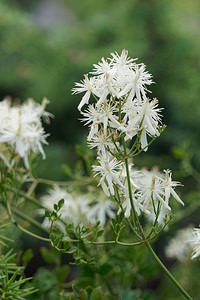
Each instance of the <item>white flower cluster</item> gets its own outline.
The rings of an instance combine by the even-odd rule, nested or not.
[[[42,124],[41,118],[42,116],[48,119],[51,115],[44,110],[48,100],[44,98],[41,105],[33,101],[33,99],[29,99],[23,104],[19,106],[11,106],[11,102],[8,98],[0,102],[0,148],[1,150],[0,157],[8,167],[14,164],[15,162],[12,158],[18,155],[22,158],[27,169],[29,166],[29,156],[30,152],[38,153],[39,152],[41,153],[43,158],[45,158],[45,154],[42,147],[42,144],[47,144],[46,140],[47,134],[45,134]]]
[[[129,167],[131,182],[132,197],[135,209],[138,215],[140,215],[142,211],[147,215],[148,219],[153,222],[156,220],[160,225],[164,225],[163,222],[164,219],[168,220],[168,215],[170,214],[171,208],[169,205],[169,200],[171,195],[180,203],[184,205],[177,193],[175,192],[174,187],[180,184],[178,182],[172,181],[171,176],[172,174],[170,170],[164,170],[164,173],[160,173],[155,169],[151,171],[145,170],[134,170],[131,164]],[[119,171],[118,176],[118,180],[120,180],[121,184],[118,188],[118,192],[123,200],[122,207],[125,213],[125,217],[129,217],[131,213],[131,204],[127,178],[125,168],[125,166],[123,170]]]
[[[199,255],[200,257],[200,228],[194,228],[192,234],[193,232],[193,237],[194,238],[190,239],[190,241],[193,251],[192,259],[197,258]]]
[[[185,228],[178,230],[176,234],[169,242],[165,250],[165,253],[168,258],[174,258],[180,261],[181,262],[187,259],[192,249],[191,243],[190,241],[192,233],[192,228],[190,227],[186,227],[188,228]]]
[[[88,138],[92,147],[100,148],[101,152],[105,157],[105,147],[110,147],[114,131],[117,136],[123,134],[128,141],[139,134],[140,136],[141,148],[146,152],[148,143],[147,139],[147,135],[152,137],[159,136],[158,126],[161,119],[160,113],[161,109],[158,107],[158,99],[151,100],[146,96],[147,90],[146,86],[152,84],[151,75],[147,72],[144,64],[136,64],[134,59],[129,59],[127,50],[123,50],[120,56],[116,53],[111,53],[112,59],[105,60],[103,57],[100,63],[94,66],[94,70],[90,73],[94,76],[89,77],[85,74],[85,79],[80,83],[75,83],[76,87],[72,89],[74,94],[85,92],[78,107],[84,117],[83,119],[90,127],[90,132]],[[89,105],[86,111],[82,112],[82,107],[89,102],[92,94],[97,103]]]
[[[105,195],[101,192],[98,193],[98,202],[96,202],[92,193],[88,194],[78,194],[75,192],[69,192],[64,188],[58,186],[54,186],[54,188],[49,191],[48,195],[42,196],[42,204],[49,210],[53,212],[54,204],[57,204],[60,199],[64,199],[64,204],[59,212],[61,215],[61,219],[66,222],[75,224],[76,225],[80,224],[81,225],[90,224],[95,225],[99,220],[101,228],[105,226],[107,216],[108,218],[114,218],[115,216],[114,210],[116,210],[115,204],[110,200],[105,198]],[[49,227],[49,221],[45,217],[43,225]],[[63,224],[59,220],[58,225],[64,230]],[[44,210],[40,210],[41,214],[44,215]],[[97,197],[96,193],[94,197]]]
[[[86,74],[84,80],[80,83],[76,83],[72,91],[76,94],[83,92],[85,93],[81,100],[78,108],[83,116],[82,120],[90,127],[88,138],[88,143],[90,148],[96,148],[98,156],[98,165],[92,166],[96,176],[101,176],[100,183],[104,191],[107,196],[114,196],[116,187],[117,187],[120,198],[124,200],[120,209],[124,209],[126,218],[130,216],[131,207],[130,194],[130,189],[128,186],[127,171],[125,165],[125,157],[133,157],[134,155],[147,150],[149,144],[147,136],[153,139],[160,135],[159,123],[161,123],[161,117],[157,99],[150,100],[147,96],[147,86],[152,84],[152,76],[147,72],[144,64],[136,64],[134,59],[129,58],[127,50],[123,50],[121,54],[111,53],[111,57],[106,60],[102,58],[101,62],[95,65],[90,77]],[[162,220],[157,219],[162,210],[163,217],[170,211],[169,200],[171,194],[178,202],[183,203],[173,188],[180,183],[171,180],[171,171],[167,170],[161,176],[158,172],[138,171],[134,170],[131,164],[129,169],[132,192],[132,200],[134,203],[135,209],[138,214],[142,211],[153,216],[160,224]],[[134,138],[132,149],[127,149],[124,145]],[[83,105],[89,104],[87,109],[82,111]],[[92,95],[94,103],[88,104]]]

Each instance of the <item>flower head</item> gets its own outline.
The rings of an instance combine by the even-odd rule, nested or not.
[[[107,186],[108,184],[109,190],[111,195],[114,195],[114,183],[118,185],[124,187],[119,179],[119,174],[121,169],[122,163],[116,160],[118,159],[114,158],[111,161],[109,158],[99,157],[98,158],[99,165],[97,165],[93,166],[93,171],[96,173],[95,176],[100,175],[101,179],[100,178],[100,183],[102,182],[106,183]]]
[[[191,247],[192,245],[193,252],[192,259],[196,258],[196,257],[200,256],[200,228],[194,228],[192,234],[193,234],[193,238],[190,241]]]
[[[0,113],[0,143],[5,143],[10,146],[13,152],[18,154],[22,159],[23,157],[25,165],[28,169],[29,165],[29,154],[32,152],[36,153],[40,152],[45,159],[45,154],[43,149],[42,144],[47,144],[46,138],[49,134],[45,134],[42,124],[41,118],[43,114],[47,118],[52,115],[45,112],[44,107],[46,105],[43,101],[42,105],[35,102],[31,99],[27,99],[29,100],[20,106],[11,106],[7,99],[2,101],[0,105],[3,109],[4,115]]]

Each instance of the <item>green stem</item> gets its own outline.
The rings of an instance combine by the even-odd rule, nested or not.
[[[42,226],[41,225],[41,224],[27,215],[23,213],[17,209],[15,208],[13,212],[16,216],[18,216],[23,219],[27,221],[31,224],[33,225],[44,232],[48,234],[49,234],[49,231],[45,228]]]
[[[161,261],[152,248],[149,242],[147,240],[145,244],[147,248],[150,252],[154,258],[163,270],[165,273],[169,278],[176,286],[179,290],[185,297],[186,299],[193,300],[192,296],[191,298],[190,296],[177,281],[174,277],[168,270],[165,266]]]
[[[115,186],[117,185],[113,186],[115,187],[116,194],[114,198],[114,199],[118,204],[120,206],[121,210],[125,216],[125,212],[123,207],[120,201],[120,196],[118,190],[119,189]],[[137,236],[139,239],[140,237],[140,236],[136,230],[137,229],[135,223],[133,219],[133,226],[132,224],[128,218],[125,218],[126,223],[129,225],[132,230]],[[117,194],[117,198],[116,196]]]
[[[122,137],[123,147],[124,147],[124,151],[125,159],[124,157],[125,163],[127,178],[128,185],[129,195],[131,206],[133,212],[133,216],[136,223],[138,227],[140,233],[143,238],[144,238],[144,236],[142,228],[140,224],[139,219],[134,206],[132,194],[132,190],[130,178],[128,163],[127,153],[125,139],[124,141],[124,137]]]
[[[34,198],[29,196],[25,193],[9,186],[10,185],[5,185],[5,188],[8,190],[14,192],[12,193],[16,193],[23,198],[33,203],[39,207],[45,209],[47,208],[39,202],[39,201]]]
[[[131,184],[129,171],[128,164],[128,159],[126,156],[126,144],[123,137],[123,142],[125,157],[125,163],[126,167],[127,179],[129,191],[129,196],[131,204],[132,209],[133,211],[134,217],[138,226],[138,228],[142,238],[144,241],[147,248],[153,256],[154,258],[169,278],[176,286],[179,290],[186,298],[187,299],[192,300],[192,299],[189,295],[177,281],[174,277],[168,270],[165,266],[161,261],[152,248],[149,242],[145,237],[142,227],[140,223],[139,218],[135,210],[133,201],[132,194]]]
[[[8,214],[13,223],[22,231],[29,235],[41,240],[45,241],[50,242],[50,239],[44,238],[36,234],[35,234],[24,228],[19,224],[16,221],[13,217],[11,209],[8,200],[6,204],[7,208]],[[45,231],[47,233],[48,233],[39,223],[28,216],[25,215],[17,210],[15,210],[15,214],[19,214],[17,215],[28,221],[34,225]]]
[[[36,238],[47,242],[51,242],[51,240],[47,238],[45,238],[33,233],[28,230],[24,228],[19,224],[16,224],[16,225],[19,229],[27,234]]]
[[[39,207],[44,209],[46,210],[47,208],[36,199],[27,195],[27,194],[21,191],[18,191],[18,190],[7,185],[5,186],[6,188],[7,189],[17,194],[23,198],[31,202]],[[59,218],[60,221],[65,225],[66,225],[66,223],[63,219]]]
[[[94,180],[90,178],[82,179],[75,181],[56,181],[43,178],[37,178],[38,183],[43,183],[47,185],[51,185],[68,186],[85,185],[90,183]]]

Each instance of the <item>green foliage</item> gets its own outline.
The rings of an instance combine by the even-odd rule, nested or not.
[[[8,299],[15,300],[15,299],[19,300],[26,299],[25,297],[31,294],[36,292],[36,290],[34,287],[26,288],[21,288],[27,281],[31,279],[32,278],[25,278],[24,280],[20,275],[21,271],[21,268],[17,268],[17,270],[16,271],[12,273],[10,271],[7,265],[5,265],[4,270],[0,272],[0,295],[2,300],[4,299]],[[16,276],[20,276],[18,279]],[[11,274],[9,277],[10,272]]]
[[[19,267],[14,261],[15,255],[12,250],[6,251],[2,248],[8,245],[1,241],[2,240],[8,242],[12,242],[12,240],[2,234],[0,237],[0,297],[1,299],[20,300],[25,300],[27,296],[32,294],[36,292],[36,290],[33,286],[27,287],[24,285],[32,278],[23,278],[23,267]],[[28,262],[32,255],[31,251],[27,251],[23,258],[24,263]],[[0,226],[0,230],[1,230],[9,225],[9,223]]]
[[[94,4],[94,0],[78,1],[63,1],[63,10],[71,12],[73,21],[62,26],[55,24],[44,30],[39,23],[33,21],[34,15],[32,11],[41,1],[28,1],[25,7],[31,9],[26,11],[20,1],[8,0],[0,2],[0,33],[1,37],[0,58],[1,65],[0,84],[0,97],[10,95],[23,100],[31,96],[40,101],[43,96],[47,96],[51,102],[49,110],[56,115],[50,130],[55,139],[55,144],[47,148],[47,161],[39,165],[38,173],[45,177],[61,178],[60,164],[62,163],[62,172],[67,178],[78,180],[83,174],[91,175],[92,152],[87,150],[86,144],[76,147],[76,153],[70,145],[82,141],[84,132],[76,120],[79,116],[76,107],[78,103],[78,97],[69,95],[74,82],[79,80],[80,74],[87,73],[93,63],[98,61],[103,55],[108,55],[110,51],[128,49],[130,56],[137,57],[148,65],[157,83],[153,92],[166,108],[163,112],[168,129],[161,137],[158,150],[152,148],[150,156],[138,158],[139,164],[150,166],[154,162],[162,168],[175,166],[178,171],[177,176],[184,178],[186,208],[175,216],[174,224],[179,221],[183,223],[190,218],[197,226],[199,222],[199,189],[200,177],[198,171],[200,164],[199,153],[199,121],[200,111],[198,103],[199,93],[199,34],[198,17],[200,9],[199,1],[139,1],[114,1],[101,0]],[[54,205],[54,212],[46,211],[45,215],[52,223],[50,238],[54,248],[60,251],[59,254],[39,244],[42,257],[46,265],[37,269],[33,280],[24,277],[23,271],[13,252],[6,248],[6,244],[11,242],[9,235],[0,234],[0,289],[1,297],[12,299],[67,300],[80,299],[85,300],[114,299],[118,296],[122,299],[130,300],[135,299],[153,300],[158,299],[181,299],[160,272],[142,247],[137,252],[134,247],[128,248],[117,245],[94,246],[95,242],[103,240],[103,231],[98,224],[92,228],[62,224],[65,228],[65,237],[60,229],[53,226],[59,219],[59,211],[63,204],[63,200]],[[172,269],[177,277],[195,297],[199,298],[198,264],[187,262],[180,263],[176,262]],[[124,230],[123,212],[106,227],[106,238],[120,238],[127,242],[134,242]],[[6,204],[7,191],[4,184],[9,185],[18,180],[17,189],[21,186],[20,180],[15,178],[15,174],[9,170],[0,184],[1,203]],[[29,213],[33,210],[31,204],[16,192],[11,202],[13,211],[15,206]],[[20,258],[25,268],[34,256],[33,250],[29,249]],[[154,244],[163,257],[164,244],[169,236],[163,233],[163,244]],[[80,265],[74,272],[74,266],[60,260],[62,252],[72,264]],[[12,233],[16,238],[16,248],[21,251],[23,238],[19,241],[17,234]],[[180,164],[174,159],[168,158],[172,145],[175,158],[180,160]],[[190,145],[177,148],[184,140],[190,140]],[[90,234],[87,240],[90,244],[84,245],[83,236]],[[76,173],[71,169],[77,156]],[[76,281],[70,279],[71,271]],[[161,153],[161,158],[152,155]],[[171,262],[162,257],[170,266]],[[21,182],[24,174],[21,169]],[[175,231],[169,226],[168,230]],[[28,195],[29,190],[24,188]],[[5,229],[4,224],[0,229]],[[26,208],[22,207],[25,202]],[[23,221],[26,228],[27,223]]]

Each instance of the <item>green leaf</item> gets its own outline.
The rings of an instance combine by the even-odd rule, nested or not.
[[[84,156],[84,150],[82,146],[80,145],[76,145],[76,150],[77,154],[81,155],[79,156]]]
[[[80,299],[75,296],[75,295],[71,295],[67,297],[66,300],[78,300]]]
[[[73,285],[72,288],[74,293],[78,298],[80,294],[80,290],[77,286]]]
[[[91,294],[90,299],[91,300],[100,300],[104,298],[102,298],[103,296],[101,291],[101,287],[98,287],[94,289]]]
[[[59,270],[57,275],[59,282],[63,282],[66,278],[69,273],[70,268],[69,267],[68,265],[64,265],[61,267],[59,267]]]
[[[80,300],[88,300],[88,295],[87,291],[83,289],[82,291],[81,289],[80,296]]]
[[[71,247],[70,249],[65,252],[71,254],[77,251],[77,248],[75,247]]]
[[[47,249],[48,248],[42,247],[41,246],[40,251],[42,256],[45,261],[45,262],[49,263],[53,263],[55,262],[55,258],[54,254]]]
[[[114,230],[116,223],[117,225],[117,222],[113,217],[111,220],[111,224]]]
[[[70,246],[69,242],[64,241],[63,243],[63,247],[65,250],[66,251],[69,247]],[[64,239],[63,238],[63,240],[64,240]]]
[[[62,200],[59,200],[58,204],[58,208],[61,209],[61,207],[62,207],[64,203],[64,199],[60,199]]]
[[[51,215],[49,211],[47,210],[45,210],[45,217],[48,217],[48,219]]]
[[[125,217],[124,218],[124,213],[122,212],[120,212],[119,216],[118,219],[119,217],[119,222],[122,223],[122,221],[123,221]]]
[[[26,266],[33,256],[33,253],[32,249],[27,249],[23,255],[22,258],[23,265]]]
[[[67,234],[68,233],[74,233],[74,225],[72,224],[67,224],[65,228]]]
[[[96,234],[96,238],[100,237],[104,232],[103,228],[102,230],[98,230]]]
[[[126,299],[127,300],[138,300],[141,295],[141,291],[139,290],[129,290],[131,289],[124,290],[122,289],[120,293],[120,299],[122,300]]]
[[[72,177],[73,173],[72,175],[72,171],[70,167],[66,164],[62,164],[61,167],[61,169],[65,174],[66,175],[70,177]]]

